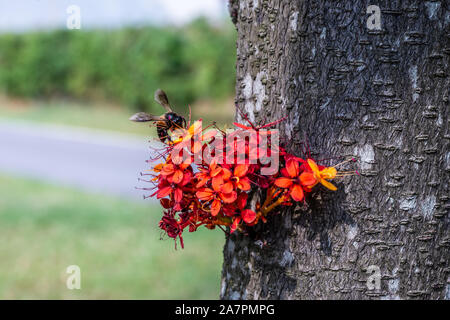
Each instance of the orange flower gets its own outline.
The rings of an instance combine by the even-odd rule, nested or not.
[[[184,174],[186,170],[190,165],[185,163],[179,164],[181,165],[176,165],[171,163],[167,163],[162,165],[160,169],[160,175],[170,183],[181,184],[185,182],[187,183],[189,181],[185,181],[185,174]]]
[[[204,187],[206,188],[200,188],[196,193],[197,198],[202,201],[208,202],[212,201],[211,204],[211,215],[216,216],[220,211],[222,207],[222,203],[233,203],[237,198],[237,192],[233,191],[229,193],[218,192],[210,188]]]
[[[286,167],[281,170],[283,177],[278,178],[274,181],[276,186],[282,188],[289,189],[289,194],[294,201],[302,201],[304,198],[304,194],[299,175],[300,170],[298,161],[292,158],[286,161]]]
[[[202,149],[203,142],[208,141],[212,138],[217,135],[217,130],[210,130],[204,134],[201,133],[203,132],[202,125],[202,119],[196,121],[187,129],[179,129],[175,130],[173,135],[177,138],[171,143],[177,147],[175,148],[180,149],[187,146],[191,146],[191,152],[196,153],[201,151]],[[192,144],[192,140],[194,143]]]
[[[251,189],[250,180],[247,176],[249,165],[243,164],[238,164],[234,169],[233,175],[228,177],[226,176],[222,176],[224,183],[221,188],[221,191],[225,193],[229,193],[235,190],[239,189],[243,191],[247,191]]]
[[[187,129],[182,128],[178,129],[173,132],[173,136],[177,137],[177,139],[173,140],[171,143],[175,145],[182,142],[186,142],[190,141],[193,137],[195,135],[200,133],[202,129],[202,119],[196,121]]]
[[[214,162],[212,162],[207,169],[199,168],[200,172],[199,172],[194,176],[197,178],[198,182],[196,185],[197,188],[203,187],[206,184],[212,179],[216,179],[217,180],[219,175],[223,173],[223,168],[219,166]],[[215,186],[217,183],[212,182]]]
[[[217,216],[221,209],[222,205],[220,200],[217,196],[217,194],[213,189],[207,188],[201,188],[196,193],[196,195],[199,200],[208,202],[212,200],[211,207],[211,215],[213,216]]]
[[[327,180],[333,179],[337,176],[337,171],[335,167],[324,167],[321,171],[315,161],[311,159],[307,159],[307,162],[312,172],[304,172],[300,178],[303,185],[310,189],[319,183],[320,183],[327,188],[335,192],[338,189],[334,185]]]
[[[208,202],[212,201],[211,206],[211,213],[214,217],[219,213],[223,205],[222,203],[226,204],[230,204],[236,201],[238,196],[232,185],[224,182],[230,180],[232,174],[230,170],[219,166],[214,163],[212,163],[208,169],[200,172],[196,175],[198,182],[195,188],[200,188],[196,193],[197,198],[202,201]],[[211,187],[204,187],[205,185],[209,185],[209,181]]]

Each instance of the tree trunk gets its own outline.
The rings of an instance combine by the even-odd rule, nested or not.
[[[238,31],[236,103],[255,121],[271,122],[287,115],[288,119],[278,125],[283,143],[289,152],[298,155],[306,135],[315,159],[343,156],[355,156],[361,175],[346,178],[337,183],[338,192],[321,190],[309,199],[310,206],[306,210],[299,207],[284,209],[257,230],[258,236],[265,245],[251,237],[236,233],[228,237],[224,250],[221,299],[450,299],[450,287],[448,283],[450,237],[448,230],[450,160],[449,97],[450,9],[446,1],[410,1],[268,0],[230,0],[230,10]],[[377,28],[377,9],[368,5],[378,5],[381,28]]]

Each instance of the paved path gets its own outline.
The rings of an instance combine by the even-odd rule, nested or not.
[[[151,153],[150,144],[146,138],[81,128],[38,124],[0,120],[0,173],[4,173],[40,179],[60,185],[77,187],[84,190],[122,196],[133,199],[142,199],[145,192],[134,187],[149,187],[148,183],[138,181],[141,172],[149,168],[145,160],[149,159]]]

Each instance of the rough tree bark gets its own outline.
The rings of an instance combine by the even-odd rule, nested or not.
[[[387,1],[291,0],[230,0],[230,11],[238,32],[236,103],[247,112],[252,120],[267,122],[289,116],[279,127],[288,151],[298,154],[306,135],[316,158],[335,156],[355,156],[362,176],[347,177],[338,184],[338,191],[317,192],[308,209],[295,208],[285,209],[258,230],[260,238],[268,243],[262,248],[251,237],[234,234],[227,239],[224,252],[221,299],[450,299],[450,288],[448,280],[449,263],[449,181],[450,171],[449,90],[450,18],[449,5],[447,1],[391,0]],[[378,266],[381,273],[381,288],[368,289],[367,280],[374,270],[368,266]],[[374,17],[366,12],[370,4],[380,7],[381,30],[373,29]]]

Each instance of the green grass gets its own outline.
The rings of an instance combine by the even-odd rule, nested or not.
[[[160,240],[160,232],[157,226],[161,213],[160,208],[145,201],[138,203],[101,195],[91,195],[73,190],[22,179],[0,176],[0,299],[206,299],[216,299],[219,295],[220,276],[224,235],[220,230],[202,230],[185,236],[185,250],[175,250],[173,239]],[[81,290],[69,290],[66,286],[66,268],[70,265],[78,265],[81,269]]]

